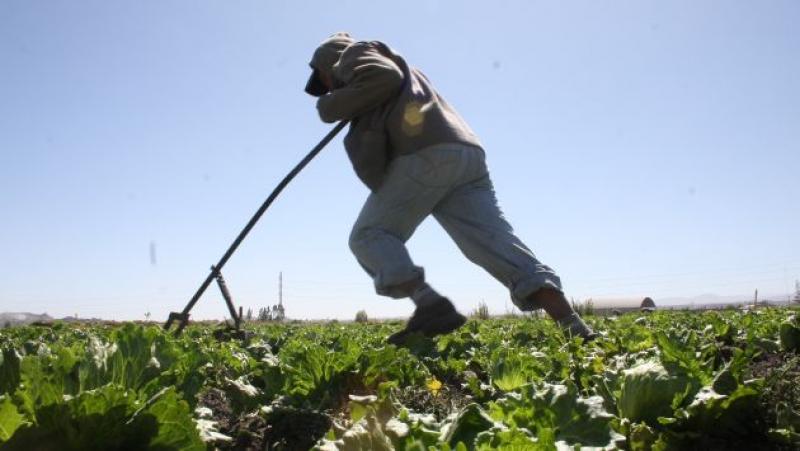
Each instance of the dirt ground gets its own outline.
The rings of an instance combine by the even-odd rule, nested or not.
[[[275,408],[269,413],[235,415],[224,391],[217,389],[212,389],[201,395],[198,406],[212,409],[212,420],[216,421],[219,432],[234,438],[231,442],[218,444],[219,449],[258,451],[265,450],[305,451],[311,448],[331,428],[331,421],[326,415],[308,410],[289,408]]]

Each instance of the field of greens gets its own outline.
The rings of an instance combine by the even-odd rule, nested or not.
[[[617,317],[587,319],[603,336],[590,344],[564,338],[550,320],[524,317],[471,321],[458,332],[431,340],[417,336],[404,348],[384,344],[384,337],[401,327],[401,323],[249,324],[246,340],[232,339],[210,326],[191,326],[177,339],[153,325],[35,326],[0,330],[0,450],[213,449],[434,450],[623,449],[800,449],[800,312],[786,308],[752,311],[630,313]]]

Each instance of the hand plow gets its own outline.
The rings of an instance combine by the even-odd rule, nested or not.
[[[169,330],[173,324],[176,324],[175,335],[179,335],[188,324],[191,310],[214,279],[216,280],[225,301],[234,324],[235,332],[240,334],[242,323],[242,309],[236,310],[231,296],[221,272],[223,267],[250,231],[284,188],[345,126],[348,121],[342,121],[335,126],[292,170],[278,185],[257,211],[237,237],[216,265],[211,266],[210,274],[206,278],[181,312],[171,312],[164,326],[164,330]]]

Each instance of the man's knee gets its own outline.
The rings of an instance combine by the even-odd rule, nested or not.
[[[351,231],[348,240],[348,245],[351,251],[354,255],[358,257],[364,251],[367,241],[369,240],[370,230],[369,228],[358,227],[354,227]]]

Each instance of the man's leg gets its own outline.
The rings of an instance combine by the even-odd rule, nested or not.
[[[483,154],[473,152],[464,157],[475,159],[475,164],[484,167],[484,176],[463,185],[452,192],[437,205],[433,212],[434,216],[460,248],[467,258],[482,267],[510,290],[513,301],[521,310],[533,310],[541,307],[569,333],[588,337],[592,333],[570,306],[563,294],[560,280],[553,270],[540,262],[522,241],[515,235],[511,226],[505,219],[498,205],[494,190],[483,160]]]
[[[564,296],[563,292],[549,288],[541,288],[532,295],[530,299],[534,305],[541,306],[549,316],[555,320],[567,334],[575,336],[575,335],[590,339],[595,338],[595,334],[574,310]]]
[[[369,196],[351,232],[349,244],[359,263],[372,276],[377,294],[396,298],[411,297],[417,307],[403,332],[390,336],[389,343],[400,344],[410,332],[418,331],[431,335],[448,332],[462,325],[466,320],[454,307],[451,302],[439,294],[425,282],[423,269],[413,264],[405,244],[417,227],[431,212],[433,208],[449,190],[453,183],[454,174],[462,162],[447,153],[421,152],[416,154],[398,158],[392,162],[386,179],[380,189]]]
[[[408,176],[421,163],[412,155],[399,158],[392,162],[384,184],[377,191],[370,194],[363,207],[352,229],[349,239],[349,247],[359,263],[372,278],[377,294],[396,298],[408,297],[424,284],[424,269],[413,264],[405,244],[419,225],[431,212],[443,195],[444,190],[414,183]]]

